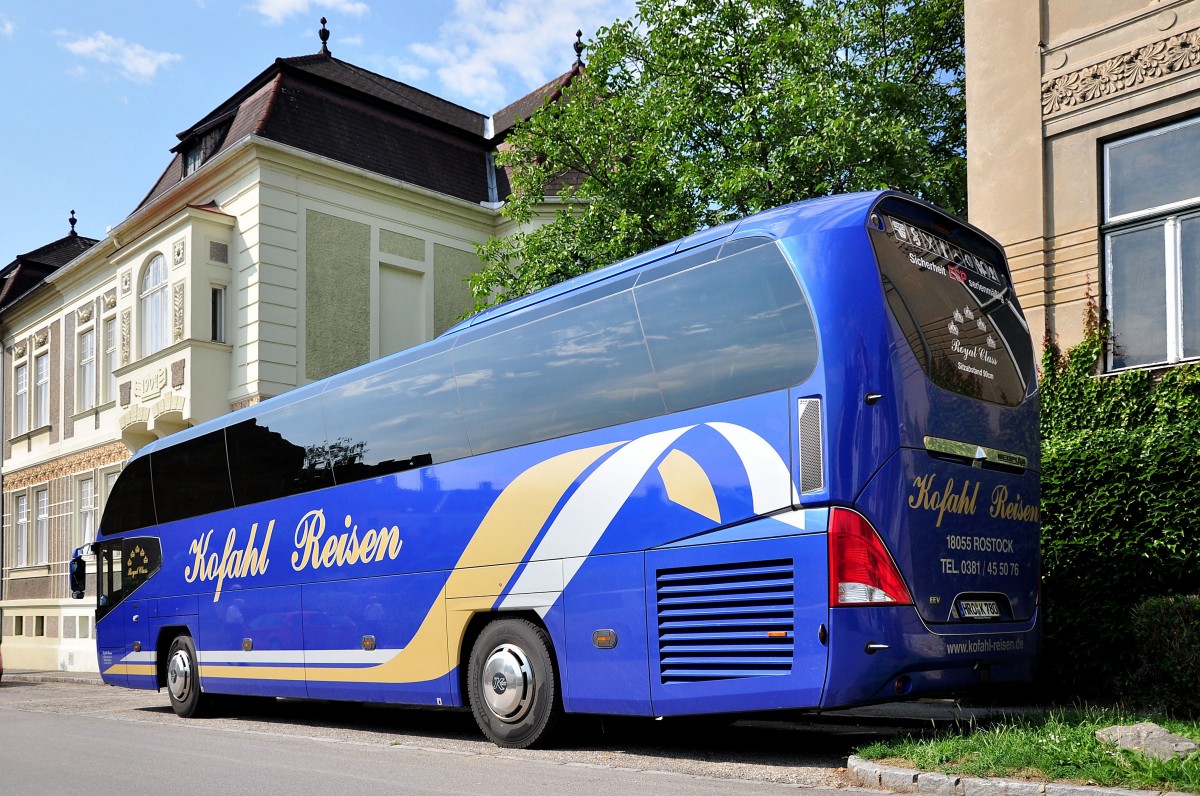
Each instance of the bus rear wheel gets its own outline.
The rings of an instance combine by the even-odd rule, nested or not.
[[[485,627],[472,648],[468,672],[468,697],[475,719],[486,737],[501,747],[520,749],[544,743],[563,712],[557,674],[548,634],[540,627],[523,619],[505,619],[493,622]]]
[[[202,693],[200,687],[195,646],[190,636],[182,635],[176,637],[172,642],[168,656],[166,680],[168,692],[172,708],[177,715],[184,718],[198,718],[207,715],[211,711],[212,701],[210,697]]]

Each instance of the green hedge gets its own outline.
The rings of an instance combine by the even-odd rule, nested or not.
[[[1044,646],[1041,680],[1054,696],[1120,697],[1140,665],[1139,651],[1145,640],[1132,622],[1132,609],[1150,597],[1200,592],[1200,366],[1175,367],[1157,378],[1145,371],[1095,377],[1095,365],[1104,348],[1105,332],[1091,309],[1084,341],[1065,353],[1048,340],[1043,358],[1041,386]]]
[[[1161,597],[1145,600],[1133,610],[1132,629],[1137,639],[1138,665],[1132,676],[1123,686],[1122,691],[1133,706],[1155,712],[1167,713],[1183,718],[1200,718],[1200,596],[1192,595],[1180,597]]]

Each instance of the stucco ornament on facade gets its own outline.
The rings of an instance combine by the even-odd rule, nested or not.
[[[4,485],[6,494],[37,484],[42,484],[56,479],[79,474],[80,472],[123,462],[129,457],[129,449],[120,442],[112,442],[86,451],[66,456],[21,470],[5,474]]]
[[[120,359],[122,367],[130,363],[131,312],[128,308],[121,312],[120,321],[120,334],[121,338],[120,345]]]
[[[173,340],[176,342],[183,340],[185,323],[184,318],[185,290],[185,282],[177,282],[173,287],[172,305],[173,307]]]
[[[168,380],[168,373],[165,367],[133,381],[133,393],[135,398],[143,402],[152,399],[158,398],[166,387]]]
[[[1064,111],[1120,92],[1166,76],[1194,68],[1200,64],[1200,27],[1170,37],[1060,76],[1042,82],[1042,111],[1044,116]]]
[[[94,309],[94,305],[89,303],[81,307],[77,310],[77,318],[79,324],[87,324],[92,318]]]

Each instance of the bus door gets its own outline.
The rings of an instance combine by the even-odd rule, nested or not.
[[[97,544],[97,634],[100,669],[106,683],[131,687],[150,686],[129,677],[130,666],[144,665],[144,661],[153,662],[153,651],[150,644],[148,605],[136,591],[161,566],[161,554],[158,540],[151,537],[131,537]]]

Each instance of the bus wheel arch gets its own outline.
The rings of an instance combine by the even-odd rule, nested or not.
[[[212,712],[213,701],[211,696],[204,693],[201,688],[196,649],[192,638],[187,632],[176,634],[171,640],[165,660],[165,682],[172,708],[177,715],[184,718],[199,718],[208,715]]]
[[[484,615],[475,634],[464,639],[464,651],[470,641],[465,696],[478,725],[485,735],[497,745],[508,748],[524,748],[545,744],[563,713],[559,667],[550,635],[542,623],[521,614]]]
[[[157,685],[160,690],[167,687],[168,668],[171,646],[177,636],[184,635],[190,635],[189,629],[185,626],[163,626],[159,631],[155,645],[156,655],[156,673]]]

